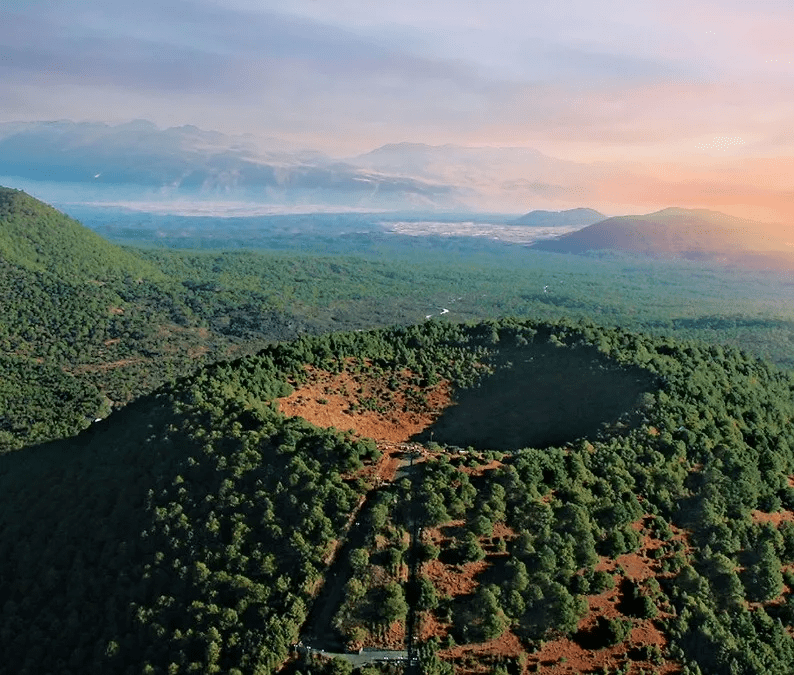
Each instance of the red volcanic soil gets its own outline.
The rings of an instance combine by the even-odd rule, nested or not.
[[[491,470],[501,467],[502,463],[497,460],[492,460],[488,463],[479,465],[475,467],[470,467],[463,465],[458,466],[459,470],[471,476],[481,476]]]
[[[375,646],[379,648],[393,649],[398,650],[404,649],[405,645],[405,625],[398,620],[390,625],[381,638],[377,640],[377,644],[365,646]]]
[[[642,671],[669,675],[680,672],[680,665],[674,662],[657,665],[642,659],[638,652],[639,648],[655,645],[664,651],[668,640],[660,629],[660,620],[667,616],[662,607],[656,619],[632,619],[633,628],[626,640],[616,645],[602,648],[588,648],[576,639],[596,628],[600,616],[605,619],[626,618],[621,612],[622,581],[642,582],[661,574],[661,560],[652,557],[651,552],[663,546],[664,542],[652,536],[644,526],[645,518],[633,525],[642,535],[641,548],[636,552],[622,555],[613,560],[602,557],[595,568],[613,573],[615,587],[599,594],[587,596],[589,611],[579,622],[577,635],[571,638],[561,636],[543,641],[541,649],[525,656],[524,672],[539,672],[552,674],[601,672],[602,667],[611,670],[628,665],[628,674],[638,675]],[[476,644],[461,645],[439,651],[439,656],[455,665],[455,673],[471,673],[490,672],[488,664],[498,663],[501,658],[515,658],[526,651],[515,634],[509,630],[493,641]],[[450,565],[434,560],[422,566],[422,573],[429,577],[440,595],[459,596],[473,593],[482,574],[496,560],[493,555],[480,562]],[[419,633],[421,640],[436,635],[443,638],[451,628],[429,613],[423,613]],[[439,528],[428,528],[424,535],[442,548],[449,532],[462,525],[463,521],[453,521]],[[515,533],[500,524],[495,536],[514,537]],[[682,539],[686,533],[675,530],[674,539]]]
[[[758,510],[753,510],[751,514],[752,521],[755,523],[772,523],[777,527],[783,522],[794,522],[794,512],[787,510],[783,510],[769,513]]]
[[[308,366],[308,381],[298,387],[291,395],[278,401],[280,411],[287,416],[299,416],[320,427],[334,427],[341,430],[353,430],[360,435],[382,441],[405,442],[431,425],[451,402],[451,389],[448,382],[443,381],[434,386],[421,388],[426,402],[422,405],[408,398],[405,393],[406,386],[392,392],[388,389],[381,378],[368,374],[346,372],[334,374]],[[379,410],[365,409],[361,407],[362,400],[377,401]],[[406,381],[412,376],[407,370],[399,375]]]
[[[475,577],[481,574],[489,565],[486,561],[471,562],[455,565],[446,565],[437,560],[433,560],[424,564],[421,571],[432,581],[439,595],[452,597],[460,595],[467,595],[473,593],[477,585]]]
[[[665,649],[668,640],[661,631],[659,619],[666,616],[663,605],[657,619],[632,619],[632,630],[624,642],[610,647],[591,649],[576,640],[598,625],[599,617],[607,619],[621,617],[621,592],[624,579],[642,583],[652,577],[661,575],[661,561],[651,553],[665,543],[652,536],[643,518],[633,526],[641,535],[641,548],[636,552],[619,556],[614,560],[602,558],[595,568],[611,572],[616,586],[600,594],[587,596],[588,612],[579,622],[577,636],[546,639],[538,651],[529,654],[515,634],[508,629],[498,638],[484,643],[460,645],[439,651],[439,656],[454,665],[456,674],[492,672],[492,665],[506,659],[523,659],[522,673],[593,673],[628,665],[629,675],[637,675],[642,671],[668,675],[680,672],[680,665],[673,662],[657,665],[639,659],[637,648],[652,645]],[[348,430],[376,440],[383,453],[377,464],[362,469],[359,475],[393,481],[409,439],[434,423],[445,408],[452,404],[450,383],[443,382],[431,387],[418,387],[408,370],[398,375],[399,386],[389,389],[384,378],[368,372],[354,372],[352,363],[344,373],[336,374],[307,366],[308,379],[289,396],[279,400],[280,410],[287,415],[298,415],[319,426]],[[483,574],[502,557],[493,543],[498,539],[509,540],[518,536],[502,522],[494,523],[493,537],[480,539],[488,555],[484,560],[472,563],[448,564],[437,559],[422,564],[420,572],[432,581],[439,596],[455,597],[474,593]],[[421,612],[417,627],[420,640],[447,635],[451,627],[432,612]],[[444,549],[464,522],[459,520],[424,530],[422,538]],[[376,640],[379,646],[401,648],[404,640],[404,626],[395,624]],[[487,473],[502,465],[495,461],[476,467],[458,466],[462,472],[487,480]],[[755,519],[794,520],[794,514],[765,514],[756,511]],[[409,387],[422,393],[421,401],[405,394]],[[683,539],[686,534],[674,528],[674,539]]]
[[[492,672],[491,668],[486,666],[483,662],[492,662],[504,657],[517,658],[524,650],[518,638],[510,630],[506,630],[500,637],[482,643],[462,645],[443,650],[439,650],[438,654],[444,661],[453,661],[456,675],[463,673],[487,673]]]
[[[418,614],[417,631],[419,641],[425,641],[433,637],[443,638],[448,632],[448,626],[438,621],[432,611],[423,611]]]
[[[655,665],[645,661],[626,661],[632,648],[655,645],[664,650],[668,641],[654,619],[633,619],[633,629],[625,641],[614,646],[597,649],[586,649],[574,640],[564,637],[545,642],[541,649],[528,657],[527,664],[536,664],[540,672],[552,674],[600,672],[601,668],[614,669],[629,662],[630,666],[628,673],[653,672],[668,675],[680,672],[680,665],[669,661],[663,665]],[[640,582],[660,574],[661,561],[651,558],[647,553],[662,546],[663,542],[649,534],[643,526],[644,519],[633,524],[634,529],[643,533],[641,548],[636,552],[624,554],[613,560],[602,557],[595,569],[614,572],[615,587],[597,595],[587,596],[589,611],[578,623],[579,633],[589,631],[597,625],[599,616],[607,619],[624,618],[619,609],[622,578]],[[668,615],[661,610],[658,618],[663,618]],[[678,532],[674,538],[682,538],[684,533]]]

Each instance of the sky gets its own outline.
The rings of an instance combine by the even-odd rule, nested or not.
[[[141,117],[164,127],[189,124],[226,133],[276,139],[344,158],[392,142],[535,148],[549,155],[576,162],[605,163],[600,180],[584,190],[592,205],[698,205],[766,219],[794,218],[794,39],[794,4],[787,0],[665,0],[641,2],[634,0],[403,0],[387,3],[359,0],[0,0],[0,121],[70,119],[118,123]]]

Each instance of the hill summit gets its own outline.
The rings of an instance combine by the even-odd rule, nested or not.
[[[546,323],[507,319],[472,326],[430,321],[406,328],[303,337],[237,361],[211,365],[113,414],[78,437],[0,456],[0,626],[1,673],[338,673],[369,673],[365,660],[418,660],[421,673],[508,672],[576,672],[739,673],[789,673],[794,662],[794,573],[794,438],[791,376],[735,351],[575,322]],[[378,442],[355,429],[392,415],[420,417],[428,425],[405,442]],[[541,421],[562,404],[568,406],[554,433],[493,447],[519,419]],[[300,407],[309,399],[315,412],[344,402],[348,432],[309,422]],[[574,429],[570,422],[586,419],[600,400],[601,422]],[[484,399],[504,391],[499,406],[486,407]],[[624,399],[619,408],[604,390],[603,383]],[[460,428],[467,416],[491,423]]]
[[[765,223],[741,218],[714,211],[701,209],[667,208],[650,214],[623,216],[605,219],[576,232],[566,234],[554,239],[537,242],[532,247],[542,250],[570,253],[582,253],[593,250],[608,250],[634,252],[652,256],[667,256],[700,259],[715,259],[746,267],[794,268],[794,228],[785,225]]]
[[[604,219],[604,214],[589,208],[576,208],[560,211],[534,210],[522,216],[514,221],[514,224],[542,227],[567,226],[587,226],[600,221]]]

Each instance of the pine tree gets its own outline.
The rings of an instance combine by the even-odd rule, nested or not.
[[[746,585],[749,599],[762,602],[776,598],[783,590],[783,580],[780,561],[772,544],[765,540],[759,546],[755,563],[748,567],[746,574]]]

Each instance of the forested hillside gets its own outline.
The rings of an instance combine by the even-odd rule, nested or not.
[[[541,253],[503,244],[425,237],[360,237],[321,232],[328,223],[340,230],[350,226],[343,215],[276,219],[289,230],[289,251],[194,251],[116,247],[46,205],[16,190],[0,190],[0,292],[5,300],[0,318],[0,452],[75,433],[118,407],[172,379],[189,373],[202,364],[254,352],[266,345],[307,334],[412,324],[430,317],[456,321],[515,315],[551,320],[587,318],[640,331],[737,346],[789,368],[794,364],[794,287],[784,277],[727,271],[694,263],[656,263],[629,257],[583,257]],[[308,219],[312,224],[309,234],[291,231]],[[352,248],[361,255],[319,254]]]
[[[133,277],[160,278],[164,277],[152,265],[110,243],[62,213],[21,191],[0,186],[0,257],[6,263],[23,269],[40,272],[49,272],[62,279],[78,282],[102,283],[108,280],[128,276]]]
[[[485,236],[407,236],[383,232],[384,214],[326,214],[282,215],[251,218],[182,217],[140,213],[111,213],[84,208],[79,212],[88,225],[111,240],[159,250],[154,254],[170,268],[173,253],[181,265],[186,258],[199,264],[204,273],[216,266],[227,279],[235,278],[238,261],[247,269],[271,270],[275,259],[296,270],[276,278],[265,271],[270,289],[329,319],[358,322],[328,325],[331,330],[416,322],[447,307],[452,321],[519,315],[550,319],[582,317],[637,330],[677,335],[737,346],[791,368],[794,331],[794,288],[789,274],[739,271],[701,258],[691,261],[649,258],[640,254],[602,253],[588,255],[556,254],[492,240]],[[486,228],[498,218],[481,221],[468,215]],[[325,306],[316,294],[332,297]],[[344,270],[344,274],[329,273],[329,268]],[[236,251],[218,257],[217,250]],[[384,324],[368,323],[374,318]]]
[[[352,646],[391,646],[410,635],[423,672],[599,672],[765,673],[789,674],[794,658],[794,567],[794,410],[792,377],[742,352],[576,322],[509,320],[468,325],[432,321],[413,327],[302,338],[229,363],[216,364],[136,402],[74,438],[0,456],[0,626],[0,673],[115,673],[258,672],[351,672],[354,663],[291,652],[319,598],[332,597],[335,583],[346,589],[328,627]],[[583,433],[570,428],[532,446],[521,436],[497,451],[485,438],[468,448],[455,447],[443,419],[457,408],[510,425],[516,407],[530,420],[544,400],[596,402],[601,377],[625,400],[618,409],[599,406],[600,422]],[[349,430],[323,429],[280,412],[280,400],[297,400],[324,377],[347,396]],[[428,423],[404,448],[357,435],[354,425],[400,412],[424,410]],[[483,408],[476,395],[494,381],[504,391],[526,387],[529,376],[547,395],[534,401],[520,397],[502,414]],[[319,408],[335,405],[336,389],[314,404]],[[591,383],[577,389],[566,380],[588,374]],[[441,385],[451,391],[448,404],[437,403]],[[404,467],[387,475],[386,466],[392,459]],[[374,398],[367,382],[385,384]],[[567,360],[566,376],[553,379]]]
[[[254,349],[264,341],[294,337],[297,333],[290,314],[259,305],[254,313],[245,307],[262,299],[260,294],[209,292],[199,285],[172,278],[138,255],[111,244],[64,215],[21,192],[4,188],[0,190],[0,294],[4,298],[0,323],[0,451],[75,433],[98,417],[107,416],[113,404],[122,404],[174,376],[191,371],[201,357],[220,358],[238,350]]]

